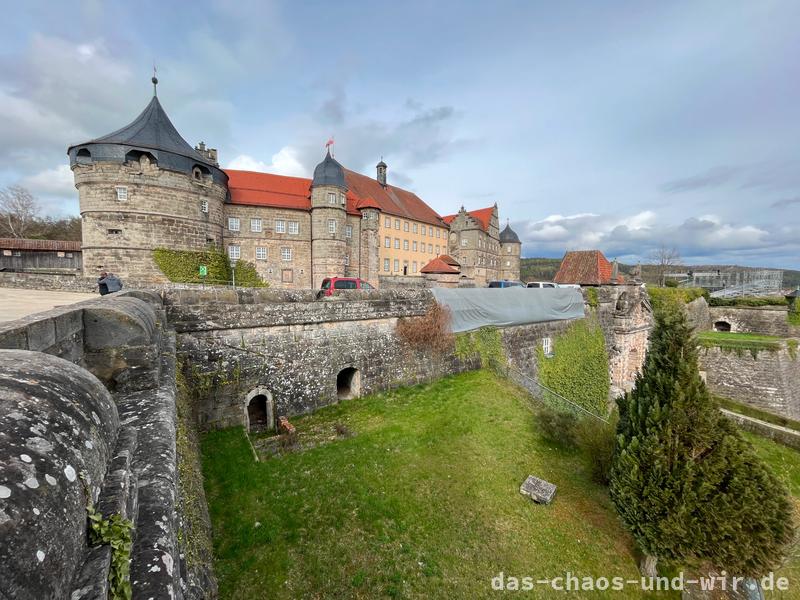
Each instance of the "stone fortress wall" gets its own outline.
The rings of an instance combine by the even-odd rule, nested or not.
[[[800,340],[800,327],[789,325],[787,308],[778,306],[756,307],[709,307],[705,307],[706,322],[697,324],[697,330],[729,329],[733,333],[750,333],[774,336],[785,339],[775,341],[772,348],[734,349],[711,346],[699,348],[699,366],[711,393],[788,418],[800,419],[800,352],[797,345]],[[695,300],[705,305],[705,299]]]
[[[211,536],[203,498],[200,522],[188,522],[184,512],[180,461],[200,461],[175,443],[179,427],[249,425],[253,399],[262,398],[270,426],[279,415],[292,415],[379,390],[426,381],[479,366],[475,357],[463,360],[454,355],[437,356],[426,350],[408,347],[396,334],[397,319],[425,314],[434,299],[426,289],[355,291],[319,301],[312,290],[186,288],[154,292],[131,290],[53,310],[0,326],[0,509],[0,591],[12,597],[105,598],[110,561],[109,546],[88,547],[86,528],[87,492],[103,515],[118,513],[134,522],[131,574],[135,598],[213,598],[215,588],[210,558],[188,564],[184,546],[197,536]],[[502,343],[511,366],[535,378],[537,351],[543,337],[557,335],[571,325],[569,320],[501,328]],[[602,292],[597,313],[611,348],[624,346],[627,333],[621,329],[631,297],[618,301],[627,290],[620,288]],[[177,364],[181,364],[194,391],[192,417],[178,415]]]

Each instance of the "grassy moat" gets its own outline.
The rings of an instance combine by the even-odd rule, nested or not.
[[[632,541],[614,512],[605,488],[594,483],[579,451],[567,450],[546,439],[537,428],[527,393],[484,370],[446,378],[434,383],[344,402],[293,421],[300,435],[300,448],[255,462],[242,429],[211,432],[203,440],[203,467],[214,532],[215,563],[222,598],[468,598],[497,597],[490,580],[499,573],[543,579],[571,572],[581,576],[638,578],[637,560]],[[800,463],[797,452],[751,437],[762,455],[789,484],[794,495],[800,493]],[[539,506],[519,494],[519,485],[531,473],[555,483],[559,488],[552,506]],[[570,598],[678,598],[679,594],[646,594],[632,587],[620,592],[571,592]],[[551,598],[557,593],[539,585],[524,597]],[[782,571],[797,585],[796,570],[790,566]]]

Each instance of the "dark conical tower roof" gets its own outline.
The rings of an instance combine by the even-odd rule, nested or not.
[[[114,144],[165,151],[190,158],[208,164],[208,159],[193,149],[191,145],[184,140],[172,123],[156,96],[154,96],[144,110],[129,124],[107,135],[92,140],[86,144]]]
[[[507,225],[502,231],[499,236],[500,243],[521,243],[521,242],[517,234],[510,228],[510,224]]]
[[[328,151],[322,162],[317,165],[315,169],[312,183],[312,187],[324,185],[334,185],[346,189],[344,170],[341,164],[332,157]]]

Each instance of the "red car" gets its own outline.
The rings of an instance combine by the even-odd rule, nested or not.
[[[339,277],[335,277],[331,278],[325,278],[322,283],[320,292],[317,296],[331,296],[337,290],[343,290],[362,289],[369,290],[376,289],[367,282],[359,278]]]

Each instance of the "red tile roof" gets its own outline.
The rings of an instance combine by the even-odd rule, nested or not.
[[[453,267],[448,264],[440,257],[436,257],[420,269],[420,273],[437,274],[456,274],[460,273],[460,270]]]
[[[484,231],[488,231],[494,209],[494,207],[490,207],[486,208],[471,211],[467,211],[467,213],[479,222]],[[443,217],[444,221],[449,224],[458,216],[454,214]]]
[[[17,250],[26,250],[33,251],[40,250],[61,251],[72,252],[81,251],[81,241],[47,240],[11,238],[0,238],[0,250],[4,249]]]
[[[444,255],[440,255],[439,258],[447,264],[453,266],[455,266],[460,268],[460,263],[450,256],[445,254]]]
[[[311,210],[310,195],[311,179],[293,177],[264,173],[228,169],[224,171],[229,177],[228,183],[232,204],[268,206],[301,210]],[[347,213],[359,215],[359,208],[378,208],[385,213],[439,226],[445,225],[438,214],[413,193],[391,185],[383,186],[375,179],[345,169],[345,179],[348,187],[347,200]]]
[[[554,282],[562,284],[601,285],[612,283],[611,277],[612,273],[612,265],[600,251],[596,250],[588,251],[570,251],[565,254],[558,271],[553,280]],[[622,282],[623,278],[618,275],[616,283]]]
[[[373,198],[378,204],[384,213],[443,227],[444,224],[440,216],[422,200],[412,192],[390,185],[383,186],[376,179],[345,169],[345,180],[350,191],[360,198]]]

